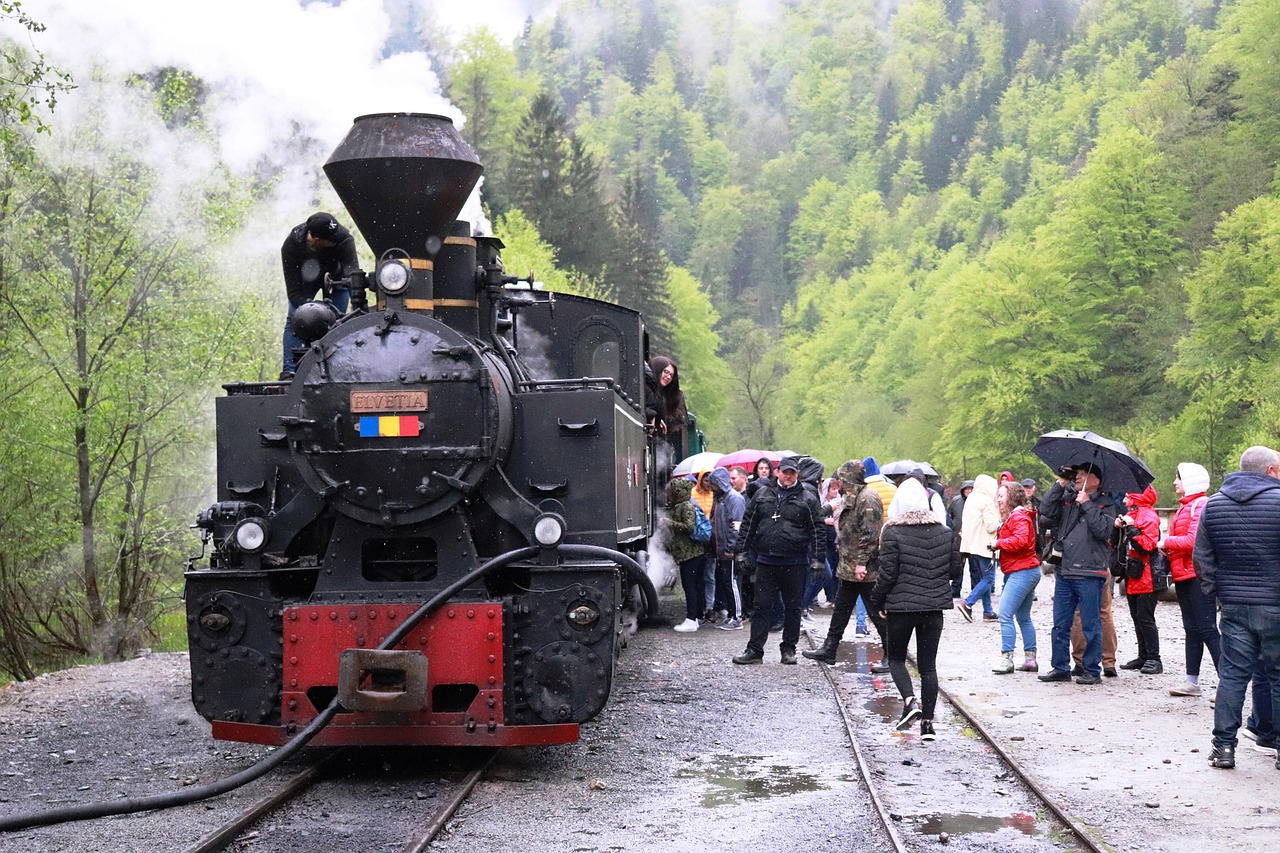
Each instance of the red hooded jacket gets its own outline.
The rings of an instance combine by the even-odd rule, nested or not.
[[[996,547],[999,551],[1000,565],[1003,574],[1007,575],[1013,572],[1032,568],[1039,569],[1040,561],[1036,548],[1036,510],[1025,507],[1018,507],[1013,510],[997,533]]]
[[[1174,582],[1196,578],[1196,573],[1192,558],[1196,534],[1203,511],[1208,499],[1204,491],[1180,497],[1180,507],[1170,523],[1165,545],[1170,564],[1172,577]]]
[[[1159,517],[1154,508],[1157,498],[1157,491],[1149,485],[1142,493],[1130,493],[1125,496],[1126,504],[1129,508],[1128,515],[1133,518],[1135,525],[1141,532],[1130,544],[1127,557],[1140,559],[1145,566],[1141,578],[1126,580],[1126,592],[1130,595],[1154,592],[1150,563],[1150,555],[1160,538],[1160,524]]]

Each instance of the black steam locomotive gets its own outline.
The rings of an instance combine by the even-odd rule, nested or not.
[[[644,546],[653,524],[654,446],[644,420],[646,330],[638,312],[606,302],[536,290],[504,273],[498,238],[473,236],[467,223],[454,221],[483,169],[447,117],[399,113],[361,116],[323,168],[378,260],[374,272],[351,275],[354,312],[342,318],[322,301],[297,310],[293,327],[307,347],[290,382],[231,383],[217,403],[217,500],[197,521],[208,551],[187,565],[186,599],[194,705],[221,739],[280,744],[331,708],[333,719],[311,742],[318,744],[516,745],[567,742],[605,706],[628,622],[656,607],[656,593],[643,571]]]

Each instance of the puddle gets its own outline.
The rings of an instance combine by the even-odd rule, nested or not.
[[[785,796],[830,788],[831,782],[856,782],[856,776],[846,775],[824,779],[810,772],[800,770],[765,756],[720,755],[707,757],[696,765],[676,772],[678,778],[704,778],[710,786],[700,803],[706,809],[738,802]]]
[[[933,814],[917,816],[908,819],[916,824],[917,831],[923,835],[937,835],[945,832],[954,837],[964,835],[992,833],[1011,828],[1024,835],[1032,836],[1040,834],[1033,814],[1020,813],[1005,817],[959,813],[952,814]]]
[[[867,710],[880,715],[886,722],[896,724],[903,711],[902,699],[895,694],[880,694],[865,701],[863,705]]]

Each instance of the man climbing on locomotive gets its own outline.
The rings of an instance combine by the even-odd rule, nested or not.
[[[354,236],[329,213],[317,212],[290,231],[281,248],[281,255],[288,305],[283,334],[282,380],[291,379],[296,369],[294,350],[304,346],[293,330],[292,320],[296,309],[314,298],[325,285],[325,274],[332,279],[341,279],[358,269]],[[350,290],[343,285],[325,291],[324,297],[332,302],[340,315],[346,313],[350,300]]]

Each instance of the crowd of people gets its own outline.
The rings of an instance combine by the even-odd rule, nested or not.
[[[964,619],[999,622],[999,646],[993,673],[1039,673],[1039,681],[1096,685],[1126,669],[1149,677],[1165,672],[1155,611],[1161,592],[1175,590],[1186,641],[1184,678],[1168,691],[1172,697],[1201,697],[1200,674],[1205,650],[1219,674],[1210,765],[1231,768],[1240,733],[1274,755],[1277,741],[1270,711],[1280,696],[1280,457],[1274,449],[1253,447],[1212,498],[1208,470],[1192,461],[1178,464],[1173,486],[1178,502],[1163,533],[1155,485],[1118,495],[1106,489],[1103,465],[1089,461],[1062,466],[1043,497],[1034,478],[1018,480],[1009,472],[966,480],[945,503],[942,480],[918,469],[891,477],[882,475],[874,457],[846,461],[825,481],[821,465],[808,457],[762,458],[751,468],[722,468],[670,481],[664,544],[678,561],[686,600],[686,617],[674,630],[690,634],[704,627],[750,631],[745,650],[732,661],[743,666],[763,662],[770,632],[780,631],[780,662],[795,665],[801,626],[820,595],[834,608],[823,642],[802,656],[832,665],[850,622],[863,609],[885,653],[870,671],[890,674],[903,700],[899,731],[918,726],[922,740],[936,738],[933,720],[938,690],[937,655],[946,610],[957,609]],[[1127,602],[1138,653],[1119,665],[1111,595],[1118,584]],[[1049,666],[1043,672],[1031,604],[1047,591],[1052,595]],[[690,539],[699,489],[707,494],[700,509],[712,523],[705,544]],[[920,681],[918,692],[905,665],[912,635]],[[1245,693],[1252,689],[1252,715],[1242,720]],[[966,565],[970,592],[962,596]]]

